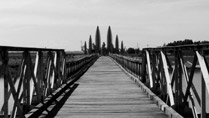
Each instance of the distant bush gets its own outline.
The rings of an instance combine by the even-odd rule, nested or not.
[[[133,48],[128,48],[127,53],[130,54],[135,54],[135,49]]]
[[[195,41],[194,43],[192,39],[186,39],[184,40],[182,42],[182,40],[171,42],[166,45],[167,46],[177,46],[184,45],[197,44],[204,44],[209,43],[209,41]]]

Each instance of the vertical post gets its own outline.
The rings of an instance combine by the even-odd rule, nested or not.
[[[7,118],[8,118],[8,85],[7,76],[4,72],[4,106],[5,104],[4,109],[4,117]]]
[[[201,99],[202,97],[201,102],[201,118],[206,118],[206,86],[205,81],[202,75],[201,82]],[[201,52],[203,56],[204,57],[205,55],[203,49]],[[202,59],[204,60],[204,58]],[[207,70],[207,67],[206,68]]]
[[[37,96],[36,94],[37,98],[38,102],[40,98],[40,90],[39,81],[37,77],[38,73],[37,75],[39,63],[39,52],[36,52],[36,56],[34,68],[34,74],[37,84],[37,89],[36,87],[37,92]],[[32,101],[31,99],[30,102]]]
[[[27,73],[26,75],[27,67],[24,63],[24,67],[23,72],[24,73],[23,80],[23,111],[25,111],[25,107],[27,103],[27,87],[26,83],[27,85],[26,79]],[[24,61],[27,61],[26,56],[27,55],[25,51],[23,53],[23,58],[26,60]],[[26,63],[28,62],[25,62],[25,64]]]
[[[37,78],[38,76],[38,81],[40,88],[40,92],[41,90],[40,95],[40,100],[43,100],[44,98],[44,86],[43,88],[44,80],[43,82],[44,77],[44,73],[46,65],[46,64],[43,63],[43,52],[39,51],[39,72]]]
[[[24,110],[24,113],[26,113],[29,108],[30,104],[30,97],[33,97],[31,96],[30,95],[30,86],[31,74],[30,70],[31,72],[29,65],[29,60],[30,62],[29,57],[30,55],[28,51],[26,51],[28,50],[24,51],[25,55],[25,58],[24,56],[26,63],[25,67],[26,65],[26,71],[24,81],[23,79],[25,86],[24,84],[25,88],[24,86],[25,92],[25,101],[24,108],[25,106]]]
[[[183,109],[182,108],[182,98],[183,100],[182,93],[182,76],[183,72],[182,71],[180,59],[181,59],[180,55],[182,55],[182,51],[180,49],[178,56],[178,63],[179,69],[178,69],[179,71],[179,75],[178,79],[179,89],[178,96],[179,94],[179,100],[178,98],[179,104],[178,102],[179,110]]]
[[[159,71],[158,70],[159,75],[158,73],[159,77],[158,75],[159,79],[159,81],[161,86],[160,90],[161,88],[160,92],[161,90],[162,97],[161,97],[164,101],[165,99],[164,98],[165,92],[166,94],[165,86],[165,82],[163,76],[163,64],[161,55],[159,53],[159,61],[158,59],[159,63],[158,65]]]
[[[135,72],[134,72],[136,76],[137,74],[138,69],[137,66],[137,62],[136,59],[134,63],[135,67]]]
[[[52,70],[52,74],[50,78],[51,85],[50,88],[52,90],[54,89],[55,76],[56,72],[55,74],[56,70],[57,64],[56,66],[57,62],[56,64],[57,60],[57,55],[58,55],[56,51],[54,53],[54,59],[52,53],[51,55],[52,59],[51,57],[52,61],[52,67],[53,65]],[[54,61],[54,62],[53,63],[53,61]],[[52,92],[52,91],[51,91],[51,92]]]
[[[184,112],[180,110],[183,108],[181,107],[182,105],[182,98],[183,100],[182,93],[182,71],[180,59],[180,56],[182,52],[178,49],[176,49],[175,56],[175,70],[174,75],[175,73],[174,77],[175,75],[175,98],[176,110],[179,112]]]
[[[56,85],[57,88],[60,87],[62,79],[61,72],[60,74],[61,70],[61,65],[60,67],[61,62],[62,60],[63,61],[61,57],[61,55],[62,57],[61,52],[57,51],[57,64],[56,68],[57,72],[57,78],[55,78],[56,80],[57,85],[56,83],[57,87]],[[62,62],[62,63],[63,63],[64,62]],[[56,77],[56,76],[55,75],[55,77]]]
[[[8,77],[8,73],[7,70],[9,57],[8,56],[8,51],[4,49],[3,51],[2,49],[2,55],[1,56],[3,64],[1,65],[3,65],[4,77],[4,106],[5,104],[4,109],[4,117],[7,118],[8,118],[8,99],[9,95],[8,90],[8,79],[7,81]]]
[[[152,72],[151,68],[150,55],[148,51],[146,51],[147,67],[148,69],[148,74],[150,82],[150,88],[153,88],[153,83]]]
[[[142,80],[140,80],[144,83],[146,82],[146,63],[148,62],[146,61],[146,54],[144,53],[142,58],[142,69],[141,69],[141,78]],[[144,51],[145,52],[145,51]]]
[[[42,87],[43,81],[43,75],[44,69],[43,62],[42,58],[43,60],[43,53],[40,51],[38,51],[36,57],[36,63],[34,71],[34,75],[36,76],[37,80],[38,89],[37,87],[38,93],[37,94],[38,102],[40,102],[43,97],[43,85]]]
[[[62,55],[62,61],[63,59],[62,64],[62,79],[61,84],[64,82],[66,82],[66,78],[67,80],[66,75],[66,56],[64,51]]]
[[[177,49],[175,49],[175,72],[174,72],[174,78],[175,78],[175,103],[176,103],[176,105],[178,105],[178,88],[179,88],[179,84],[178,84],[178,76],[179,76],[179,72],[178,69],[179,69],[178,64],[179,62],[178,62],[178,52]],[[177,109],[179,109],[177,108]],[[178,107],[178,106],[177,106]]]
[[[135,75],[137,75],[138,67],[137,69],[137,64],[136,60],[134,61],[135,69],[134,68],[135,72],[134,70]]]
[[[51,87],[50,81],[51,83],[50,79],[51,73],[51,68],[52,62],[53,64],[51,57],[52,59],[51,55],[52,55],[50,50],[47,54],[47,60],[46,61],[47,65],[46,63],[47,68],[46,72],[45,76],[46,74],[46,83],[45,84],[46,88],[45,86],[44,96],[48,96],[48,95],[51,91],[50,87]]]
[[[202,82],[201,95],[202,99],[201,102],[201,106],[202,104],[201,109],[201,117],[204,118],[206,117],[206,105],[205,107],[206,101],[205,95],[206,89],[205,91],[206,87],[209,92],[209,76],[208,71],[207,67],[208,68],[204,59],[204,52],[201,53],[203,53],[203,56],[199,54],[199,53],[197,50],[196,53],[200,67],[202,75],[202,80],[201,84]]]
[[[153,70],[152,75],[153,81],[154,85],[153,83],[153,89],[155,93],[157,89],[158,84],[157,86],[158,83],[156,79],[156,72],[157,74],[156,69],[156,55],[154,52],[152,55],[152,64]]]
[[[201,118],[206,118],[206,92],[205,88],[206,90],[204,79],[202,76],[201,81],[201,99],[202,97],[201,102]]]
[[[139,61],[138,66],[138,77],[142,76],[141,75],[141,63]]]
[[[134,63],[132,58],[131,60],[131,65],[132,69],[131,67],[132,74],[134,74]]]
[[[166,58],[163,52],[161,51],[162,64],[163,68],[163,73],[164,71],[166,81],[164,82],[166,82],[167,90],[166,90],[168,94],[170,101],[170,105],[173,106],[174,104],[174,99],[171,85],[171,81],[170,76],[168,71],[168,67],[167,64],[168,66]]]

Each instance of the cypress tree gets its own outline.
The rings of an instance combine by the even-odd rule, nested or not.
[[[84,47],[84,54],[87,54],[87,47],[86,42],[85,40]]]
[[[95,51],[96,53],[100,53],[101,47],[101,40],[100,33],[99,26],[97,26],[95,38],[96,47]]]
[[[106,49],[105,44],[106,46],[105,42],[103,42],[101,52],[102,55],[106,55]]]
[[[112,49],[113,48],[112,45],[112,36],[111,27],[109,26],[107,34],[107,52],[110,53],[108,52],[112,53],[113,52]]]
[[[123,41],[121,41],[121,54],[125,53],[124,52]]]
[[[118,35],[116,35],[115,46],[115,51],[117,52],[114,52],[118,54],[119,52],[119,42]]]
[[[93,53],[92,52],[92,39],[90,34],[89,41],[89,54]]]

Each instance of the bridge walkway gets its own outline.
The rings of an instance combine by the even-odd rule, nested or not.
[[[150,100],[144,92],[131,80],[129,76],[128,76],[108,57],[100,57],[90,69],[76,82],[78,85],[74,92],[72,94],[65,102],[61,109],[58,112],[55,117],[58,118],[69,118],[67,117],[74,118],[128,118],[167,118],[168,116],[159,109],[154,102]]]

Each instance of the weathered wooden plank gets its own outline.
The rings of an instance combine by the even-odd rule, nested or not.
[[[133,118],[165,118],[169,117],[160,110],[153,101],[151,101],[143,91],[108,57],[100,57],[97,61],[76,83],[79,84],[78,88],[72,94],[65,103],[55,118],[63,118],[67,117],[74,118],[80,118],[84,117],[95,118],[128,118],[126,117]]]

